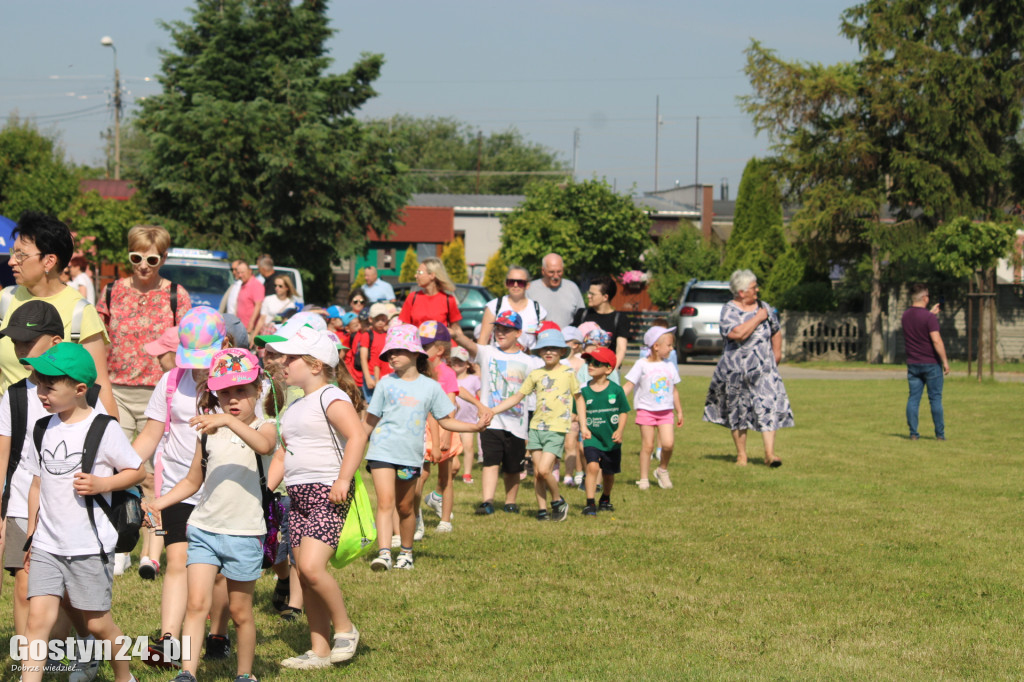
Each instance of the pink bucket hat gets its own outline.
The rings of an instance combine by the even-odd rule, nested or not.
[[[164,330],[163,334],[158,338],[144,345],[143,348],[146,353],[153,356],[158,357],[168,352],[175,352],[179,344],[178,327],[171,327]]]
[[[176,354],[176,364],[178,368],[207,369],[214,355],[220,350],[225,340],[226,330],[224,318],[219,312],[209,306],[199,306],[189,310],[180,321],[178,328],[179,343]]]
[[[236,385],[241,385],[251,383],[257,380],[261,371],[258,359],[248,350],[241,348],[229,348],[218,351],[213,357],[211,361],[208,385],[210,390],[217,391]]]
[[[422,347],[418,331],[416,326],[409,324],[400,324],[388,330],[385,344],[379,356],[379,357],[384,362],[386,354],[392,350],[403,350],[415,353],[426,354]]]

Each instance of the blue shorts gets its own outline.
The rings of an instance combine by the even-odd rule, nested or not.
[[[220,571],[227,579],[240,582],[256,581],[261,575],[263,556],[263,536],[248,536],[211,533],[189,524],[186,532],[188,543],[188,556],[186,565],[199,564],[206,564],[220,567]]]

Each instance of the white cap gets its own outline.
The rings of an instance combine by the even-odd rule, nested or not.
[[[267,346],[279,354],[295,356],[309,355],[332,367],[336,367],[339,363],[339,357],[336,342],[337,336],[331,332],[315,330],[307,326],[301,326],[291,337],[284,341],[269,342]]]
[[[644,335],[644,344],[648,347],[652,347],[662,335],[673,332],[678,328],[674,327],[668,328],[661,326],[654,326],[647,330]]]

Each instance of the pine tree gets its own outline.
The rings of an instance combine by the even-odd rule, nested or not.
[[[769,281],[773,265],[786,249],[786,243],[783,233],[783,218],[781,193],[769,164],[753,157],[748,162],[743,173],[736,200],[734,226],[727,243],[723,269],[727,274],[739,269],[749,269],[754,272],[762,286]]]
[[[485,269],[485,273],[481,284],[486,288],[495,296],[500,296],[506,293],[505,282],[508,267],[505,259],[500,251],[493,254],[488,260]]]
[[[455,283],[467,283],[469,278],[466,264],[464,243],[461,238],[457,238],[443,248],[441,259],[451,280]]]
[[[415,282],[415,276],[419,266],[419,260],[414,246],[410,245],[407,249],[405,255],[398,278],[398,282],[403,283]]]

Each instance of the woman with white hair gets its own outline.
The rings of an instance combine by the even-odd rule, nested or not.
[[[737,270],[730,276],[730,289],[735,297],[723,306],[720,319],[720,332],[725,340],[723,354],[713,375],[706,400],[703,420],[730,428],[737,451],[737,465],[747,465],[747,431],[751,429],[761,432],[765,450],[765,465],[775,468],[783,463],[774,453],[775,430],[795,425],[790,405],[777,365],[781,358],[781,328],[777,317],[768,304],[758,299],[757,277],[749,270]]]

